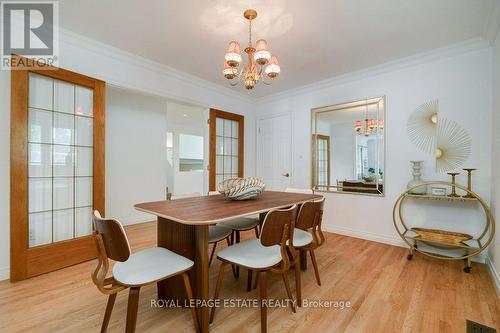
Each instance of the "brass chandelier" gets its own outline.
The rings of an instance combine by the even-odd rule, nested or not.
[[[273,79],[279,75],[280,69],[276,56],[272,55],[268,48],[266,40],[263,39],[257,40],[255,48],[252,44],[252,20],[257,17],[257,12],[252,9],[246,9],[243,15],[249,22],[248,34],[249,38],[248,45],[244,50],[248,57],[248,61],[245,67],[240,69],[239,67],[242,62],[242,57],[240,51],[240,44],[236,41],[231,41],[225,56],[223,72],[224,77],[229,80],[231,85],[235,87],[241,80],[247,90],[252,90],[259,81],[265,84],[270,85]]]

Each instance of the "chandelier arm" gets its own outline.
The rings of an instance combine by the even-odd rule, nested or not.
[[[263,79],[261,81],[266,85],[272,85],[273,81],[272,77],[271,79],[270,77],[270,81],[266,82],[267,75],[263,75]]]
[[[262,76],[262,72],[263,74],[264,67],[263,65],[259,65],[259,69],[258,74],[261,78]]]

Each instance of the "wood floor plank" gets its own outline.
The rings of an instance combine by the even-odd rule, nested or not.
[[[298,308],[296,315],[288,308],[268,308],[268,332],[464,332],[466,318],[500,329],[500,301],[497,297],[486,266],[474,263],[472,274],[462,273],[463,262],[447,262],[430,259],[417,254],[412,261],[406,260],[407,251],[403,248],[327,233],[326,243],[316,251],[323,286],[317,286],[311,264],[302,275],[303,298],[307,300],[351,301],[352,307],[342,309],[328,308]],[[94,263],[88,262],[16,283],[0,282],[0,332],[99,332],[107,300],[93,285],[89,275]],[[190,311],[183,308],[151,308],[151,300],[156,298],[156,286],[152,285],[141,289],[136,332],[194,332]],[[212,332],[260,332],[260,314],[258,308],[222,308],[217,310],[214,323],[210,327]],[[258,289],[246,292],[246,278],[234,279],[229,266],[225,273],[221,294],[221,299],[258,299]],[[155,245],[156,237],[156,226],[154,222],[125,227],[134,252]],[[118,294],[107,332],[123,332],[125,327],[127,299],[128,292]],[[281,277],[276,274],[268,274],[268,297],[278,300],[286,300],[286,293]],[[210,294],[212,296],[219,265],[215,258],[210,270]],[[294,274],[290,272],[289,278],[293,291],[295,287]],[[253,238],[253,231],[243,236]],[[226,246],[220,243],[219,250]]]

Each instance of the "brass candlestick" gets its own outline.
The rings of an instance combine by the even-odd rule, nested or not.
[[[465,168],[462,170],[467,171],[468,175],[468,180],[467,187],[469,191],[473,191],[472,190],[472,171],[474,171],[477,169],[473,168]],[[469,192],[467,194],[462,197],[466,198],[474,198],[474,196]]]
[[[452,187],[451,194],[447,196],[452,197],[458,197],[460,196],[456,194],[456,190],[455,183],[456,185],[455,177],[461,173],[459,173],[449,172],[448,175],[450,175],[452,178]]]

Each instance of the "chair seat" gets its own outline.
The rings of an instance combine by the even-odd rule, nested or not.
[[[214,243],[224,239],[231,235],[232,231],[232,229],[224,226],[219,225],[215,225],[213,226],[209,226],[208,233],[208,237],[209,243]]]
[[[254,228],[259,225],[260,222],[258,218],[244,217],[239,217],[241,218],[237,218],[226,221],[219,223],[219,225],[233,229],[233,230],[242,231],[250,230]]]
[[[219,251],[217,255],[218,258],[228,261],[232,263],[254,269],[258,269],[271,267],[281,262],[282,258],[279,245],[275,245],[266,247],[261,244],[259,239],[250,239],[230,246]]]
[[[313,240],[312,234],[308,232],[298,228],[294,228],[293,243],[294,247],[302,247],[310,244]]]
[[[131,286],[139,286],[161,280],[168,277],[190,269],[194,263],[190,260],[182,256],[163,248],[156,247],[147,249],[133,254],[124,262],[116,262],[113,268],[113,275],[116,281],[124,285]]]

